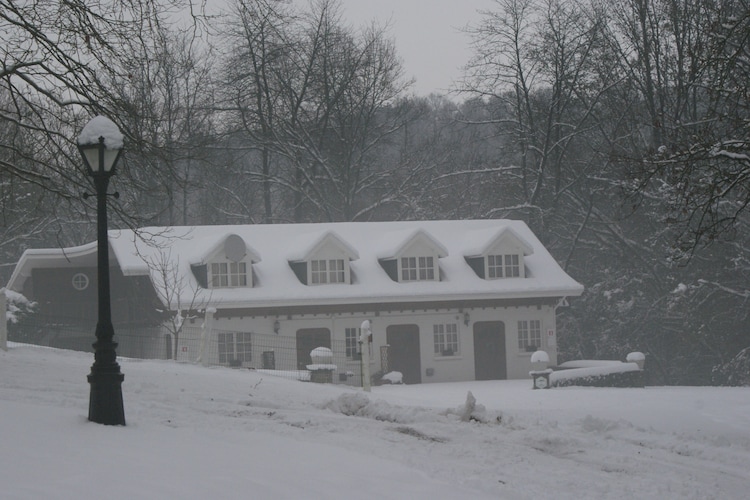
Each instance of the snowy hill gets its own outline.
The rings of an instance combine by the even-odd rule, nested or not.
[[[750,484],[750,388],[662,387],[631,389],[567,388],[532,391],[530,380],[375,387],[370,395],[352,388],[291,381],[244,370],[203,367],[166,361],[121,360],[127,427],[108,427],[86,422],[89,388],[86,381],[93,355],[14,345],[8,352],[0,351],[1,479],[3,499],[70,498],[157,499],[253,498],[262,499],[525,499],[568,498],[585,499],[745,498]],[[464,419],[468,391],[476,398],[475,419]]]

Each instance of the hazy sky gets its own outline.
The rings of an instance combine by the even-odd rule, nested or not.
[[[412,88],[413,93],[424,95],[434,92],[445,93],[453,81],[461,76],[461,68],[471,57],[470,38],[459,30],[468,23],[475,23],[480,17],[477,13],[477,9],[490,9],[493,5],[492,0],[341,0],[346,18],[357,27],[367,23],[374,18],[382,22],[390,21],[390,33],[395,39],[398,52],[404,62],[407,77],[413,77],[417,80]]]

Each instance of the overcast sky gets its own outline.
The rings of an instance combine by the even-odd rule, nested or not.
[[[461,76],[461,68],[471,56],[469,37],[459,30],[468,23],[475,23],[479,18],[477,9],[490,9],[493,5],[492,0],[341,0],[346,18],[357,27],[368,23],[374,18],[382,22],[390,21],[391,27],[390,34],[395,40],[399,54],[404,62],[407,77],[414,77],[416,81],[411,91],[420,95],[427,95],[432,92],[445,93],[451,86],[452,82]]]

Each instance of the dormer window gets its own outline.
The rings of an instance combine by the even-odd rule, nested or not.
[[[235,234],[230,234],[216,244],[201,261],[191,264],[191,269],[198,283],[201,287],[213,289],[249,287],[253,287],[252,264],[261,261],[256,251],[248,246],[242,238]]]
[[[394,281],[402,283],[429,281],[441,281],[439,259],[448,256],[447,249],[424,230],[420,229],[413,231],[403,231],[391,236],[395,246],[384,248],[378,258],[379,263],[388,276]]]
[[[210,288],[245,287],[248,285],[247,273],[247,266],[245,262],[213,262],[210,267]]]
[[[344,259],[330,259],[326,260],[310,260],[311,284],[342,283],[346,283],[346,269]]]
[[[401,257],[401,281],[435,281],[435,271],[434,258],[431,256],[426,256],[422,257]]]
[[[359,258],[358,252],[332,230],[323,234],[313,233],[300,235],[292,245],[298,251],[290,253],[289,266],[302,284],[309,285],[344,284],[352,284],[352,271],[350,262]]]
[[[520,277],[520,259],[518,254],[507,254],[503,255],[487,255],[487,275],[489,279],[503,278]]]
[[[470,238],[475,244],[466,250],[464,257],[467,263],[480,278],[490,280],[509,278],[528,278],[524,258],[533,254],[533,248],[512,228],[507,227],[497,231],[490,231],[484,230],[472,234]]]

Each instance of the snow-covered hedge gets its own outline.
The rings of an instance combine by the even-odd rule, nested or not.
[[[590,360],[580,360],[562,363],[557,370],[550,374],[550,387],[577,386],[614,387],[644,387],[643,372],[637,363],[633,362]]]

